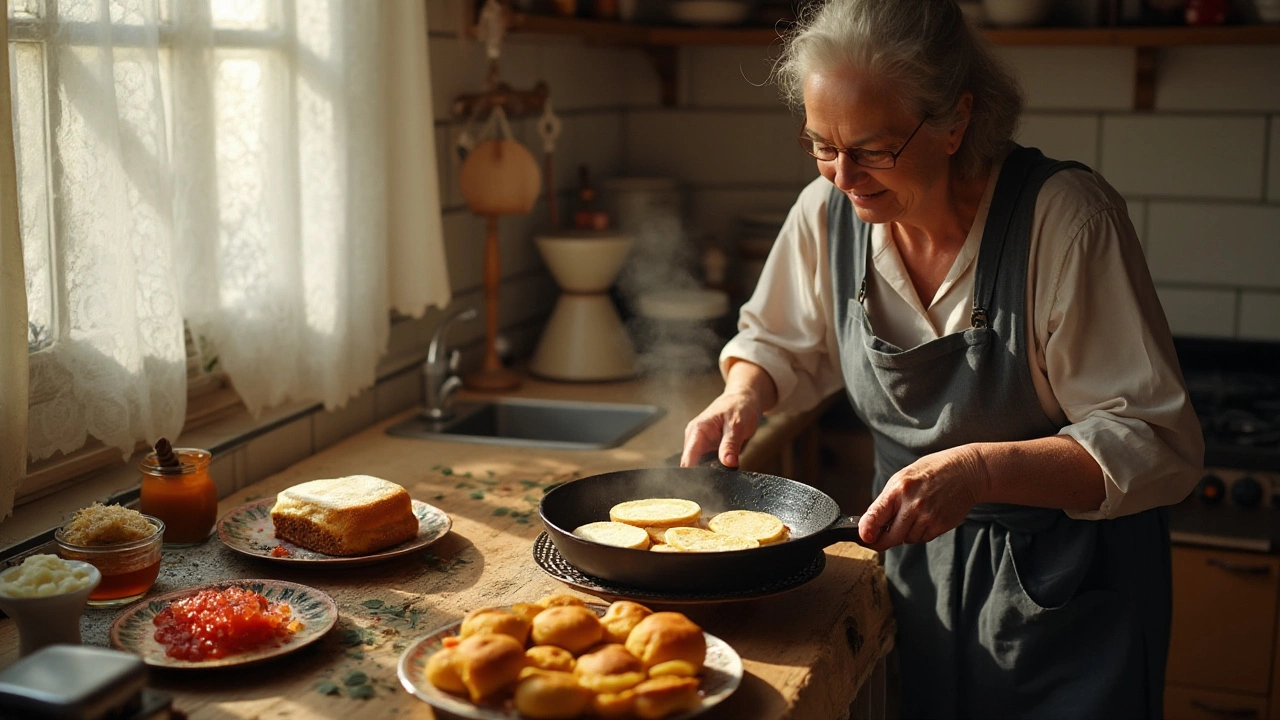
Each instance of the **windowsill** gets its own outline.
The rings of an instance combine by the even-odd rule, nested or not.
[[[50,494],[15,507],[14,514],[0,522],[0,568],[13,558],[52,542],[52,533],[78,510],[95,502],[112,502],[136,506],[140,479],[137,468],[145,453],[134,453],[128,462],[90,473],[82,480]],[[256,419],[246,410],[240,409],[180,435],[173,443],[177,446],[208,449],[215,459],[255,438],[309,414],[324,411],[321,404],[297,402],[266,409]],[[397,354],[387,356],[378,365],[378,383],[384,382],[408,372],[415,372],[425,359],[425,348],[413,347]]]

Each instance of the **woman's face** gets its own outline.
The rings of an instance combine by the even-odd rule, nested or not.
[[[851,200],[860,220],[871,223],[902,222],[912,224],[946,208],[949,189],[950,157],[960,145],[955,133],[941,132],[921,123],[924,118],[907,110],[898,98],[863,75],[848,69],[834,72],[814,72],[807,77],[804,87],[806,122],[803,132],[811,138],[839,148],[899,153],[894,167],[883,169],[869,168],[856,164],[849,153],[840,152],[833,161],[817,160],[819,172],[844,192]]]

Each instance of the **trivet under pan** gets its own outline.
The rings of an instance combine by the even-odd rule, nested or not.
[[[546,532],[541,532],[533,544],[533,554],[535,561],[542,570],[552,577],[579,590],[607,599],[625,599],[670,604],[691,604],[729,602],[756,599],[779,594],[795,589],[819,576],[825,567],[826,557],[824,552],[817,552],[813,561],[792,575],[749,590],[721,593],[687,593],[654,591],[629,587],[583,573],[563,558]]]

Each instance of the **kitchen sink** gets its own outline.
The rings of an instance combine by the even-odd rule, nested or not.
[[[618,446],[660,418],[666,412],[663,408],[652,405],[503,398],[487,401],[456,403],[454,417],[442,422],[419,415],[390,427],[386,432],[396,436],[479,443],[564,449],[603,449]]]

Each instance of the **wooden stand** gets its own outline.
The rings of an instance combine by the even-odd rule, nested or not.
[[[517,374],[503,366],[496,350],[496,338],[499,326],[498,320],[499,286],[501,281],[497,226],[497,215],[487,217],[487,235],[484,253],[485,275],[485,294],[486,343],[483,364],[480,370],[462,377],[466,389],[481,391],[497,391],[514,389],[520,386],[521,380]]]

